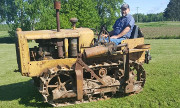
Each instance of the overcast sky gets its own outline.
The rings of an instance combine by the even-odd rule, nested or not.
[[[168,4],[170,0],[124,0],[124,3],[125,1],[128,5],[129,4],[131,10],[131,14],[133,14],[137,13],[137,7],[139,7],[138,9],[138,13],[148,14],[151,13],[157,13],[164,12],[164,11]]]

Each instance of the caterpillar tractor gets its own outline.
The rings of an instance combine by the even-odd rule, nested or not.
[[[134,94],[139,93],[143,89],[146,79],[146,73],[143,67],[143,63],[149,63],[150,58],[150,54],[149,52],[150,48],[150,44],[144,44],[144,38],[139,28],[135,26],[130,39],[123,40],[121,44],[117,45],[110,41],[106,42],[103,38],[103,34],[108,34],[108,32],[104,29],[100,32],[96,40],[94,33],[91,29],[87,28],[76,28],[76,23],[79,19],[73,18],[70,19],[73,25],[72,29],[60,29],[59,16],[60,2],[55,1],[55,6],[57,17],[57,30],[50,30],[28,31],[22,31],[21,28],[18,28],[16,34],[17,34],[16,49],[17,61],[19,70],[23,76],[31,77],[32,78],[40,93],[42,94],[44,101],[54,106],[63,106],[76,104],[100,100],[111,98],[115,95],[120,94]],[[34,41],[34,44],[29,44],[29,41]]]

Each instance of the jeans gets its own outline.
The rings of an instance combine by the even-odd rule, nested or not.
[[[123,37],[120,38],[116,39],[111,39],[110,37],[110,41],[116,43],[114,44],[118,45],[122,42],[120,41],[127,39]],[[109,37],[107,37],[106,39],[105,37],[105,42],[109,42]],[[102,39],[98,40],[101,41],[101,40]]]

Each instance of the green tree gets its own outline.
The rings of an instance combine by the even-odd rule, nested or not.
[[[53,0],[29,0],[33,2],[29,4],[31,6],[27,12],[29,13],[31,21],[32,27],[33,28],[37,30],[48,29],[55,29],[56,27],[56,12],[54,8]]]
[[[2,10],[0,14],[2,19],[7,21],[5,22],[9,23],[13,23],[14,28],[19,27],[20,27],[24,30],[46,29],[54,29],[56,28],[56,24],[55,11],[53,2],[54,0],[6,0],[2,0],[0,3],[3,7],[0,8]],[[97,11],[95,8],[96,4],[97,3],[90,0],[75,0],[77,1],[71,0],[61,0],[61,4],[62,8],[61,7],[60,13],[61,27],[64,28],[70,28],[71,26],[71,22],[70,24],[69,19],[72,17],[77,17],[79,20],[78,26],[89,27],[95,28],[95,26],[99,25],[99,21],[100,19],[98,15]],[[9,7],[13,7],[14,8],[9,8]]]
[[[112,27],[112,26],[115,22],[118,17],[120,17],[120,10],[121,4],[122,4],[124,0],[94,0],[92,1],[97,2],[97,4],[96,8],[100,17],[101,21],[100,19],[100,24],[103,25],[105,24],[108,28]]]
[[[5,15],[4,11],[5,7],[4,3],[5,5],[5,0],[1,0],[0,3],[0,23],[4,21],[5,20],[4,15],[5,17],[4,13]]]
[[[165,8],[164,16],[169,20],[176,21],[180,21],[180,0],[170,0],[169,5],[168,3],[166,10]]]
[[[62,20],[61,24],[63,28],[69,28],[71,27],[71,23],[69,21],[70,18],[74,17],[78,18],[78,21],[77,26],[80,27],[87,27],[94,28],[99,25],[99,22],[100,18],[95,8],[95,7],[97,4],[91,0],[63,0],[62,3],[62,7],[60,15],[61,22]]]
[[[55,29],[56,27],[56,12],[54,8],[54,4],[53,2],[54,0],[8,0],[2,0],[0,3],[2,6],[0,9],[2,10],[0,13],[0,18],[3,20],[1,21],[5,20],[7,24],[11,24],[12,30],[13,31],[9,31],[10,36],[14,37],[15,35],[16,28],[20,27],[24,31],[28,30],[32,30],[39,29],[37,30],[44,29]],[[61,5],[62,7],[60,11],[60,14],[61,28],[71,28],[71,24],[68,20],[73,17],[77,17],[79,20],[77,26],[94,28],[99,25],[99,19],[100,19],[96,10],[94,7],[96,6],[96,1],[95,3],[91,1],[87,0],[75,0],[77,1],[71,0],[61,0]]]

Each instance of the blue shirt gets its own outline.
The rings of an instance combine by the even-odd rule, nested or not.
[[[133,17],[129,14],[127,15],[122,17],[116,20],[116,21],[113,27],[114,31],[114,34],[112,35],[117,35],[121,33],[127,26],[130,26],[131,28],[129,32],[122,37],[125,38],[130,38],[132,30],[133,30],[134,25],[135,21]]]

